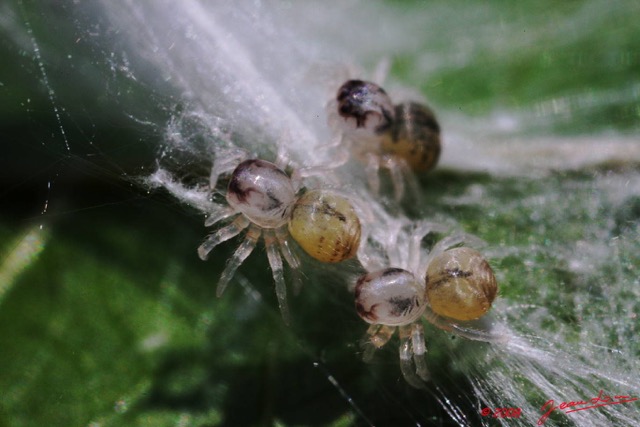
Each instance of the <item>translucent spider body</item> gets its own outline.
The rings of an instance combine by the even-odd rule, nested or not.
[[[208,236],[198,249],[199,258],[205,260],[215,246],[247,230],[244,240],[229,260],[219,280],[216,293],[221,296],[236,270],[252,252],[261,236],[263,236],[270,266],[272,270],[278,302],[283,317],[288,323],[289,313],[286,298],[286,286],[284,280],[282,256],[294,272],[300,266],[299,260],[291,250],[288,240],[287,229],[292,236],[309,255],[325,262],[338,262],[353,256],[359,244],[360,234],[360,221],[347,200],[335,194],[317,190],[308,192],[298,199],[299,183],[275,164],[259,159],[249,159],[242,162],[233,169],[227,186],[226,197],[228,205],[210,213],[205,225],[210,226],[228,218],[234,218],[231,222]],[[233,163],[222,160],[215,163],[210,184],[214,187],[220,174],[230,171]],[[326,228],[326,224],[331,222],[334,216],[343,227]],[[332,254],[329,261],[324,253]]]
[[[296,193],[292,181],[288,175],[274,164],[258,159],[243,161],[234,171],[229,182],[226,199],[230,206],[247,217],[253,223],[264,228],[277,228],[287,223],[295,198]]]
[[[341,126],[343,131],[347,136],[356,140],[375,140],[377,136],[389,131],[394,121],[394,114],[395,110],[390,98],[382,88],[374,83],[358,80],[349,80],[340,87],[336,97],[338,114],[342,119]]]
[[[355,288],[355,304],[358,315],[371,325],[367,331],[365,359],[371,358],[374,350],[383,346],[390,340],[397,328],[399,332],[400,342],[399,354],[401,370],[408,383],[416,387],[422,387],[429,375],[424,357],[426,350],[422,317],[439,328],[473,340],[497,341],[503,338],[459,323],[480,317],[488,311],[497,293],[497,283],[490,267],[478,251],[465,247],[445,250],[464,239],[454,236],[438,243],[421,268],[418,254],[410,254],[408,263],[414,272],[401,268],[392,267],[371,271],[358,278]],[[418,249],[422,234],[413,238],[412,252]],[[421,280],[422,274],[417,274],[418,270],[427,271],[426,280]]]
[[[420,320],[427,306],[426,301],[425,284],[419,280],[409,271],[397,268],[388,268],[363,275],[357,281],[355,291],[356,309],[360,317],[371,325],[367,331],[368,341],[372,346],[364,357],[369,358],[373,355],[371,350],[382,347],[391,338],[398,326],[400,338],[400,356],[402,373],[409,383],[418,387],[422,385],[420,379],[425,381],[429,379],[429,375],[424,356],[426,349],[423,326]],[[415,374],[412,367],[412,357],[415,365]]]
[[[404,193],[404,182],[406,178],[413,187],[418,187],[412,179],[411,172],[425,172],[435,167],[439,158],[441,149],[440,134],[440,127],[434,114],[429,108],[421,104],[413,102],[404,103],[394,106],[390,98],[383,88],[374,83],[360,80],[349,80],[340,87],[335,100],[329,104],[329,109],[336,109],[329,112],[330,126],[342,136],[349,146],[349,151],[357,158],[366,163],[367,178],[370,186],[374,192],[379,192],[380,184],[378,173],[380,166],[390,171],[396,199],[401,199]]]

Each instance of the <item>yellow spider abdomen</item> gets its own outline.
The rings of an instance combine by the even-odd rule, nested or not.
[[[411,169],[416,172],[425,172],[434,168],[439,158],[441,150],[440,133],[440,128],[433,112],[426,106],[413,102],[400,104],[395,107],[395,114],[396,120],[390,131],[381,135],[381,152],[404,160]]]
[[[349,259],[355,255],[359,246],[361,233],[360,222],[356,213],[350,203],[344,198],[326,191],[313,190],[308,192],[298,199],[293,209],[288,227],[290,233],[294,240],[311,256],[323,262],[334,263]]]
[[[458,320],[471,320],[479,318],[488,312],[497,294],[498,286],[493,272],[488,263],[477,250],[465,247],[448,250],[435,257],[428,266],[425,279],[427,297],[433,311],[437,314]]]

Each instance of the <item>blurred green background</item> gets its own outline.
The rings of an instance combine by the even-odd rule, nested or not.
[[[214,298],[215,283],[235,244],[222,245],[210,262],[201,262],[194,251],[205,234],[202,216],[162,194],[148,194],[135,179],[153,169],[161,127],[169,119],[174,95],[167,86],[147,87],[108,72],[108,53],[86,43],[75,43],[79,24],[68,17],[72,3],[7,2],[0,41],[0,134],[3,142],[0,169],[0,426],[35,426],[392,425],[454,425],[435,397],[436,389],[412,390],[400,377],[395,340],[379,353],[372,364],[363,364],[358,343],[367,328],[354,311],[342,278],[358,270],[353,264],[328,269],[305,257],[307,282],[301,294],[291,298],[293,325],[286,328],[279,317],[267,262],[259,248],[221,299]],[[408,14],[426,7],[433,12],[423,41],[393,58],[392,77],[420,90],[446,115],[449,110],[478,121],[502,110],[527,119],[518,135],[632,137],[640,136],[640,5],[633,1],[513,2],[498,0],[480,4],[465,2],[388,2],[386,8]],[[627,189],[623,200],[607,198],[608,182],[638,182],[639,164],[634,163],[519,179],[440,169],[422,181],[429,204],[420,208],[429,217],[455,218],[465,230],[477,234],[494,247],[515,248],[513,254],[492,261],[499,276],[505,301],[536,301],[570,328],[581,322],[573,293],[593,289],[606,279],[638,286],[640,188]],[[437,331],[428,331],[429,363],[439,389],[468,415],[472,425],[480,420],[468,382],[439,344],[454,339]],[[588,275],[577,275],[556,254],[570,251],[576,241],[593,242],[616,238],[623,242],[615,253],[606,253]],[[450,201],[482,187],[483,199],[460,205]],[[468,355],[481,357],[482,345],[457,344]],[[610,338],[610,345],[638,354],[638,346]],[[425,74],[424,62],[433,55],[439,58],[438,67]],[[543,113],[554,99],[566,107],[557,112]],[[130,117],[141,118],[157,125],[156,132]],[[34,40],[42,55],[34,56]]]

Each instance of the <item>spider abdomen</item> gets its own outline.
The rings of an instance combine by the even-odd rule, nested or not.
[[[425,172],[434,168],[438,161],[441,152],[440,127],[432,110],[421,104],[413,102],[399,104],[395,108],[395,121],[390,132],[385,133],[381,139],[381,152],[404,160],[411,169],[416,172]]]
[[[427,270],[425,279],[427,290],[427,297],[433,311],[437,314],[458,320],[473,320],[481,317],[488,312],[497,294],[497,282],[491,267],[478,251],[467,247],[462,247],[448,250],[437,256],[431,262]]]
[[[315,190],[306,193],[298,199],[293,208],[288,228],[291,235],[308,254],[322,262],[335,263],[351,258],[356,254],[360,243],[361,229],[360,222],[356,213],[351,205],[346,199],[330,192]]]

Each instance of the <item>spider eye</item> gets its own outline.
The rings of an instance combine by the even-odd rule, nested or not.
[[[250,159],[239,164],[233,172],[229,182],[226,198],[230,206],[243,214],[253,222],[258,225],[265,228],[274,228],[283,225],[287,222],[290,210],[295,199],[295,192],[291,180],[288,175],[274,164],[260,159]]]
[[[462,247],[448,250],[435,257],[428,266],[425,279],[428,299],[432,309],[437,314],[458,320],[471,320],[479,318],[488,312],[497,294],[498,286],[493,272],[489,264],[479,252],[470,248]]]
[[[356,308],[361,318],[370,324],[380,324],[392,326],[405,325],[412,323],[423,314],[425,306],[425,292],[424,284],[418,281],[413,274],[406,270],[395,268],[390,268],[362,275],[356,283],[355,296]]]
[[[345,116],[351,116],[352,114],[353,107],[349,104],[345,103],[342,103],[339,107],[339,111],[340,115]]]
[[[355,255],[359,246],[361,233],[361,226],[357,215],[350,203],[345,199],[329,192],[314,190],[303,195],[294,205],[288,228],[291,235],[309,255],[323,262],[334,263],[349,259]]]
[[[360,80],[347,80],[338,90],[336,100],[340,102],[344,101],[347,98],[351,97],[355,94],[360,92],[369,85],[376,85]]]

